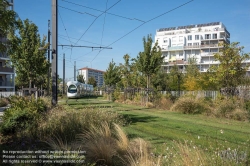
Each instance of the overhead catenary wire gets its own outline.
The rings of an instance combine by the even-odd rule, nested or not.
[[[106,12],[105,12],[104,19],[103,27],[102,30],[101,43],[100,45],[102,45],[103,36],[104,34],[104,30],[106,19]],[[108,0],[106,2],[106,6],[105,11],[107,10],[107,8]]]
[[[58,10],[59,15],[63,25],[64,29],[69,40],[72,45],[72,43],[70,39],[66,28],[60,13]],[[72,49],[71,47],[70,59],[71,59],[72,53]]]
[[[80,40],[81,41],[92,44],[99,45],[100,45],[100,44],[88,41],[84,40]],[[59,37],[66,40],[69,40],[63,37],[67,37],[67,36],[59,34],[58,35]],[[69,37],[70,38],[76,40],[78,40],[77,38]],[[100,46],[105,46],[103,45],[102,45]]]
[[[93,21],[81,36],[76,43],[80,42],[79,41],[80,39],[81,41],[81,39],[87,32],[97,19],[106,12],[112,8],[120,2],[122,0],[118,0],[118,1],[107,9],[95,18]]]
[[[87,32],[90,28],[95,22],[99,17],[112,8],[120,2],[122,0],[119,0],[111,6],[99,15],[98,15],[88,27],[85,31],[77,41],[75,44],[77,44],[81,39]]]
[[[75,12],[81,14],[86,14],[94,17],[98,17],[94,15],[86,12],[82,12],[78,11],[65,7],[58,5],[58,7],[63,8],[67,10],[69,10],[73,12]]]
[[[104,13],[105,12],[107,14],[111,15],[125,19],[130,20],[134,20],[142,22],[143,22],[145,21],[135,18],[131,18],[124,16],[119,15],[112,13],[107,12],[97,9],[86,6],[76,3],[67,1],[68,0],[61,0],[67,3],[74,4],[72,5],[80,6],[84,8],[90,9],[96,11]]]
[[[112,45],[128,35],[139,28],[145,24],[158,18],[173,11],[182,7],[192,2],[193,1],[195,0],[189,0],[191,1],[187,1],[187,2],[180,5],[174,8],[163,13],[152,18],[145,22],[144,22],[127,33],[110,44],[106,46],[108,46],[108,47]],[[93,62],[95,59],[100,53],[103,49],[101,49],[96,55],[91,62]]]

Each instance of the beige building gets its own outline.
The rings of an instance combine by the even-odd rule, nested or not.
[[[106,72],[99,70],[86,67],[84,68],[82,68],[78,70],[78,75],[83,75],[85,82],[86,83],[88,83],[88,81],[90,77],[94,77],[97,83],[97,87],[102,87],[104,84],[104,73]]]

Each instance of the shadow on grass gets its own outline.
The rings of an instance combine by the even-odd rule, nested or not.
[[[128,119],[130,123],[131,124],[139,122],[146,122],[144,123],[148,122],[157,121],[155,119],[158,117],[148,116],[141,116],[137,115],[127,114],[128,115],[124,115],[125,119]]]
[[[81,105],[79,106],[86,105],[105,105],[110,104],[113,102],[105,101],[103,102],[99,100],[95,100],[86,98],[82,99],[83,98],[79,99],[69,99],[65,101],[66,103],[64,104],[67,104],[71,106],[72,104],[72,106],[75,105]]]

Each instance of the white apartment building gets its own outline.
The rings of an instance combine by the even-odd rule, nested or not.
[[[94,77],[97,83],[97,87],[102,87],[104,84],[104,73],[106,72],[99,70],[86,67],[84,68],[82,68],[78,70],[78,74],[81,75],[83,75],[85,82],[86,83],[88,83],[88,81],[90,77]]]
[[[214,60],[214,53],[220,52],[220,44],[226,43],[230,44],[230,34],[225,26],[220,22],[213,22],[211,23],[200,24],[194,25],[180,26],[178,27],[162,28],[156,31],[155,41],[158,41],[158,45],[161,47],[163,56],[165,57],[163,67],[165,71],[169,72],[172,66],[176,64],[179,68],[181,70],[185,69],[185,67],[188,63],[188,59],[192,58],[196,59],[196,62],[200,71],[205,73],[209,69],[210,65],[219,64],[219,62]]]
[[[6,92],[15,91],[15,77],[14,68],[11,67],[9,63],[10,58],[9,57],[6,53],[7,52],[0,52],[0,92],[2,91]],[[13,0],[6,0],[10,3],[9,4],[8,10],[13,10],[13,4],[14,4]],[[7,40],[6,36],[0,34],[0,42],[5,43]]]

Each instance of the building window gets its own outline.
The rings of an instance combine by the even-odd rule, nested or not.
[[[172,42],[176,42],[176,37],[172,37]]]
[[[180,51],[179,54],[179,56],[183,56],[183,51]]]
[[[217,34],[214,34],[212,35],[213,39],[217,39]]]
[[[192,35],[188,35],[188,40],[192,40]]]
[[[183,36],[179,36],[179,42],[183,42]]]
[[[211,35],[209,34],[205,34],[205,39],[210,39],[211,37]]]
[[[199,46],[199,43],[197,42],[192,44],[195,46]]]
[[[200,51],[199,50],[195,50],[195,55],[199,55],[200,53]]]
[[[188,46],[192,46],[192,43],[188,43]]]
[[[199,35],[195,35],[195,40],[199,40]]]
[[[166,38],[164,38],[163,41],[164,43],[168,43],[168,39]]]

